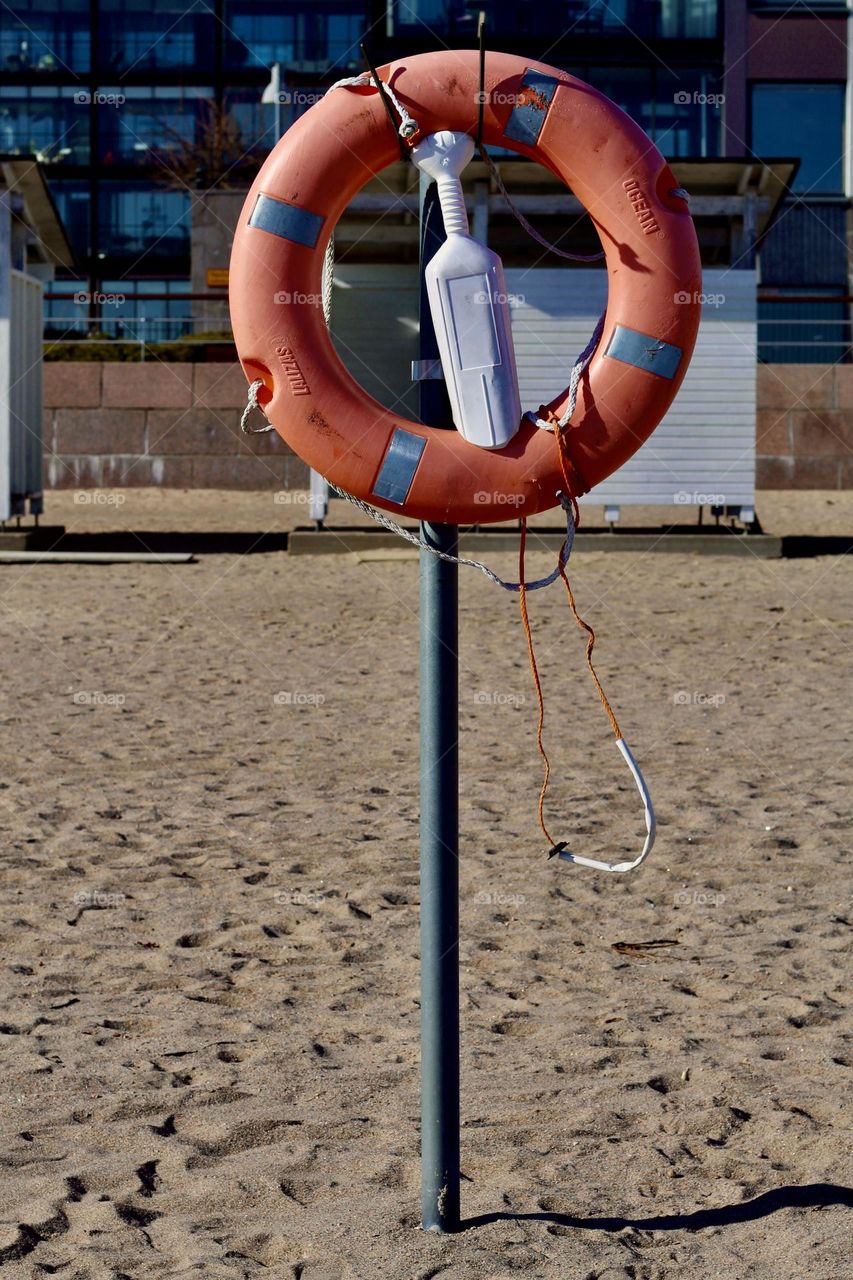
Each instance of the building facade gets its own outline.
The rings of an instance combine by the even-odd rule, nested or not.
[[[363,67],[358,41],[366,37],[376,63],[424,50],[473,43],[478,8],[487,11],[489,45],[546,60],[594,84],[635,117],[669,159],[783,157],[799,160],[791,189],[761,247],[761,354],[770,362],[849,360],[849,21],[845,2],[777,3],[763,0],[545,0],[534,6],[504,0],[467,6],[458,0],[125,0],[7,0],[0,8],[0,152],[38,156],[75,249],[79,271],[56,282],[48,306],[53,332],[137,333],[143,321],[150,339],[176,337],[188,324],[193,210],[208,190],[242,189],[276,138],[330,83]],[[260,102],[274,63],[282,64],[279,106]],[[713,236],[703,237],[705,259],[713,266]]]

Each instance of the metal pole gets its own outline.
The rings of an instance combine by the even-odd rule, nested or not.
[[[458,1230],[460,1216],[458,886],[458,622],[457,567],[422,551],[420,557],[420,792],[421,1064],[422,1224],[425,1229],[448,1233]],[[421,180],[421,259],[420,362],[437,359],[438,353],[424,285],[423,270],[445,237],[435,185]],[[429,426],[449,426],[452,422],[444,382],[426,379],[420,383],[421,420]],[[443,551],[455,553],[458,544],[456,525],[421,523],[421,535]]]

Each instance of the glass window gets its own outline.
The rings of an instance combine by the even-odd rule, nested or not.
[[[718,31],[719,0],[566,0],[540,0],[538,5],[520,6],[516,0],[494,0],[488,7],[489,29],[496,34],[556,35],[561,32],[588,35],[616,35],[630,33],[636,37],[673,39],[688,38],[714,38]],[[389,12],[393,17],[394,28],[412,34],[419,28],[445,35],[475,32],[474,14],[479,6],[460,0],[389,0]]]
[[[677,72],[658,68],[656,72],[655,116],[651,135],[663,154],[671,158],[716,156],[720,154],[722,111],[724,101],[718,76],[711,70],[694,68],[679,68]]]
[[[696,38],[713,38],[718,32],[718,0],[660,0],[659,33],[665,39]],[[650,8],[641,2],[636,8]]]
[[[318,0],[310,6],[303,3],[289,3],[285,0],[257,0],[249,7],[241,0],[224,0],[225,62],[228,67],[269,67],[275,62],[285,63],[292,71],[325,74],[337,69],[362,69],[358,43],[365,29],[365,6],[350,0]]]
[[[749,0],[749,8],[756,10],[775,11],[785,13],[798,10],[802,10],[814,15],[824,10],[838,10],[845,11],[848,7],[848,0]]]
[[[101,291],[109,301],[102,310],[108,321],[108,332],[117,338],[136,339],[144,338],[149,343],[175,339],[192,332],[190,303],[186,297],[190,283],[187,279],[122,279],[104,279],[101,284]]]
[[[272,131],[273,119],[272,109],[261,102],[261,89],[255,88],[228,90],[225,100],[225,108],[227,113],[234,121],[245,149],[252,151],[256,148],[260,148],[265,152],[270,150],[276,140]]]
[[[276,141],[276,126],[283,133],[301,116],[325,96],[328,86],[320,85],[288,85],[283,77],[280,93],[280,106],[278,110],[274,104],[264,104],[261,120],[262,126],[258,139],[258,145],[270,149]]]
[[[89,319],[90,301],[87,281],[62,279],[50,282],[45,295],[45,335],[54,341],[85,338],[94,331],[118,340],[155,342],[173,340],[192,333],[191,305],[187,297],[190,287],[189,279],[152,278],[140,279],[101,279],[98,285],[95,300],[99,316],[94,322]]]
[[[86,336],[89,329],[88,286],[86,280],[52,280],[47,287],[44,300],[45,337],[58,341],[65,337],[78,339]]]
[[[102,109],[99,116],[99,147],[101,161],[106,164],[135,162],[148,167],[156,164],[154,153],[161,155],[199,142],[199,130],[205,107],[213,98],[213,88],[153,87],[125,86],[101,91],[107,102],[117,102],[112,110]]]
[[[844,86],[840,84],[757,83],[752,85],[752,152],[759,157],[800,157],[800,168],[792,183],[793,190],[815,194],[839,193],[843,191],[844,115]]]
[[[90,193],[88,183],[82,180],[58,180],[49,175],[50,190],[55,202],[61,219],[78,260],[83,261],[90,255]]]
[[[90,68],[90,0],[5,0],[0,7],[0,68],[9,71],[60,71],[85,72]]]
[[[212,5],[202,4],[187,5],[180,0],[106,0],[101,0],[99,7],[98,32],[98,59],[101,72],[120,72],[184,66],[201,69],[213,63],[216,20]]]
[[[264,14],[246,10],[237,5],[226,4],[226,64],[232,67],[261,66],[270,67],[275,61],[292,66],[296,59],[296,21],[294,16],[286,13]]]
[[[99,184],[99,214],[100,230],[98,252],[100,258],[150,255],[156,262],[166,258],[185,258],[189,251],[190,223],[190,196],[188,192],[171,190],[141,182],[120,183],[110,181]]]
[[[678,72],[648,67],[591,67],[576,73],[614,101],[643,128],[667,157],[682,157],[715,156],[720,154],[722,98],[716,73],[708,69],[680,68]]]
[[[587,74],[579,71],[580,78],[586,80],[620,107],[648,133],[652,135],[654,127],[654,117],[652,72],[650,68],[602,67],[590,67]]]
[[[44,165],[62,162],[85,163],[89,160],[89,116],[91,96],[87,90],[47,85],[0,87],[0,150],[9,154],[34,154]]]
[[[758,304],[758,358],[760,362],[831,364],[851,361],[850,326],[847,304],[842,300],[846,288],[825,288],[810,286],[802,289],[791,288],[771,290],[779,300],[761,300]]]

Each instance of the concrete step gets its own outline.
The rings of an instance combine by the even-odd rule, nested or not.
[[[573,552],[598,551],[648,552],[778,558],[782,555],[782,538],[767,534],[735,533],[725,528],[692,531],[659,529],[591,532],[577,533]],[[333,528],[317,529],[301,528],[291,531],[288,541],[289,554],[337,554],[344,553],[369,554],[372,559],[375,552],[406,549],[407,543],[396,535],[384,530]],[[460,536],[460,554],[477,558],[505,553],[518,554],[518,533],[512,530],[463,532]],[[560,531],[536,528],[528,531],[527,554],[539,551],[558,552],[566,535]]]

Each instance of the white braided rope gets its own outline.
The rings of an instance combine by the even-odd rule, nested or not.
[[[582,375],[591,360],[600,341],[604,326],[606,312],[600,316],[589,342],[576,360],[571,370],[566,409],[556,425],[559,430],[563,430],[570,420],[575,410],[579,383]],[[533,421],[537,427],[551,431],[555,428],[553,423],[539,418],[537,414],[531,411],[525,415]]]
[[[322,305],[325,322],[328,328],[330,323],[334,265],[334,247],[333,238],[330,238],[325,251],[322,272]],[[241,415],[240,428],[244,434],[263,434],[273,431],[274,427],[268,422],[263,426],[255,427],[249,426],[249,419],[255,410],[263,411],[257,400],[259,389],[264,385],[263,380],[257,379],[250,384],[247,395],[247,403]]]
[[[412,531],[401,526],[389,516],[353,495],[339,486],[327,480],[327,484],[339,495],[384,528],[420,549],[448,562],[478,569],[491,581],[509,591],[518,591],[521,584],[504,580],[481,561],[453,555],[442,551]],[[558,494],[566,513],[566,535],[555,569],[544,578],[525,584],[527,590],[537,590],[551,585],[559,575],[560,567],[567,563],[573,546],[575,531],[574,517],[570,501]],[[264,412],[257,399],[258,390],[265,384],[259,379],[250,384],[247,395],[247,402],[241,417],[241,430],[247,434],[260,434],[274,430],[272,424],[255,428],[248,425],[249,416],[256,410]]]
[[[332,236],[328,241],[324,256],[322,274],[322,308],[327,329],[330,326],[334,269],[334,241]]]
[[[444,561],[478,569],[492,582],[509,591],[517,592],[522,584],[504,580],[481,561],[458,556],[442,551],[412,531],[400,525],[384,513],[361,500],[340,487],[329,481],[330,487],[342,497],[386,529],[410,543]],[[524,584],[527,591],[537,590],[551,585],[559,575],[561,567],[565,566],[571,553],[575,532],[574,518],[570,502],[566,499],[563,503],[567,520],[566,536],[560,551],[557,567],[547,577]]]
[[[398,131],[399,135],[404,139],[414,136],[418,131],[418,123],[408,112],[399,99],[390,85],[386,81],[373,80],[370,72],[362,72],[358,76],[341,79],[329,87],[327,94],[341,87],[365,87],[373,83],[378,90],[381,82],[382,89],[392,103],[401,121]]]
[[[257,399],[258,392],[264,384],[262,379],[257,379],[250,384],[247,394],[247,403],[242,412],[240,423],[240,429],[245,434],[264,434],[274,430],[273,425],[268,422],[264,427],[249,427],[249,419],[254,411],[259,410],[263,415],[263,410]]]

